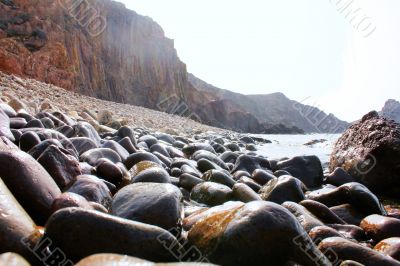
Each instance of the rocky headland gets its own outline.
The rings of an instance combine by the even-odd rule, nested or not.
[[[123,4],[109,0],[100,0],[80,1],[75,6],[73,1],[38,0],[34,1],[20,0],[0,0],[0,71],[49,83],[85,95],[111,101],[145,107],[192,118],[212,126],[244,132],[259,133],[335,133],[342,132],[348,127],[347,123],[327,114],[316,108],[290,100],[281,93],[261,96],[246,96],[215,88],[187,73],[186,66],[179,58],[174,46],[174,41],[166,37],[161,26],[148,17],[144,17],[126,8]],[[94,31],[87,19],[92,16],[92,11],[96,13],[95,18],[104,19],[98,22],[104,24],[104,31]]]

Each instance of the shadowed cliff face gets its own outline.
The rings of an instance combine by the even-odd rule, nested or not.
[[[3,26],[0,35],[0,44],[2,48],[0,54],[0,70],[50,83],[91,96],[155,108],[158,102],[171,94],[175,94],[183,98],[186,89],[190,86],[187,80],[186,66],[179,60],[172,40],[165,38],[162,28],[149,18],[141,16],[127,9],[121,4],[107,0],[89,1],[91,10],[98,10],[100,16],[105,18],[106,26],[104,32],[95,36],[91,30],[84,26],[86,15],[90,16],[87,6],[83,4],[76,8],[72,8],[71,1],[38,0],[34,1],[14,0],[12,5],[6,5],[0,2],[0,13]],[[42,39],[33,36],[35,31],[39,31],[43,33]],[[36,42],[36,45],[29,45],[29,42]]]

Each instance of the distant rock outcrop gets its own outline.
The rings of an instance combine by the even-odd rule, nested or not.
[[[381,112],[381,115],[386,118],[396,121],[398,123],[400,123],[400,102],[397,101],[393,99],[389,99],[385,104]]]
[[[251,114],[259,122],[266,133],[278,133],[284,131],[295,133],[307,132],[330,133],[341,133],[348,128],[349,124],[340,120],[331,114],[327,114],[315,107],[310,106],[291,100],[281,93],[276,93],[261,95],[245,95],[218,88],[203,81],[189,73],[189,80],[195,88],[214,97],[214,102],[222,102],[235,104],[236,108],[243,112]]]

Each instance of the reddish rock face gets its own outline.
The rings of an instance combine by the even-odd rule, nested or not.
[[[363,117],[363,119],[350,127],[336,143],[331,158],[330,165],[330,169],[333,170],[337,167],[341,167],[348,172],[359,182],[364,184],[373,191],[388,194],[398,198],[400,194],[400,126],[393,121],[379,117],[378,112],[371,112]]]
[[[85,1],[94,13],[90,11],[84,11],[85,3],[74,9],[68,1],[61,1],[43,0],[39,1],[13,0],[15,7],[0,3],[0,26],[1,30],[0,39],[0,71],[36,79],[71,90],[75,90],[87,95],[156,108],[157,103],[161,101],[166,97],[175,94],[180,98],[184,98],[183,91],[190,86],[187,80],[186,66],[180,61],[175,50],[173,41],[165,37],[162,28],[149,18],[141,16],[127,9],[123,5],[116,2],[107,0]],[[93,28],[90,23],[86,27],[83,18],[86,14],[93,17],[104,19],[104,31]]]

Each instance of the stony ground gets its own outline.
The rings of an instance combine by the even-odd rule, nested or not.
[[[0,72],[0,96],[10,98],[15,97],[25,103],[30,112],[34,113],[49,108],[67,113],[73,116],[86,109],[94,113],[106,110],[111,112],[115,118],[125,124],[135,127],[145,127],[151,130],[155,130],[175,135],[205,132],[209,131],[219,133],[228,132],[225,130],[208,126],[184,117],[164,113],[141,107],[101,100],[76,93],[48,84],[28,79],[22,79],[16,76],[8,75]]]

